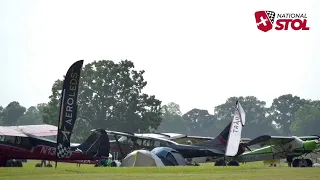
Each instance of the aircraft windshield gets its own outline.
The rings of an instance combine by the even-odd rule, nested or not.
[[[120,138],[118,138],[119,143],[123,144],[124,145],[129,145],[142,146],[146,146],[148,147],[153,145],[153,141],[148,139],[144,139],[131,137],[125,136],[120,136]]]
[[[128,136],[121,136],[118,140],[120,143],[128,145],[133,145],[133,140],[132,139],[127,137]]]
[[[120,142],[126,142],[127,141],[127,137],[126,136],[122,136],[117,140]]]

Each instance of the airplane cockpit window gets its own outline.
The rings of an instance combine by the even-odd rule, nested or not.
[[[160,147],[160,141],[155,141],[154,144],[155,147]]]
[[[143,146],[150,146],[151,142],[150,140],[144,140],[143,142]]]
[[[22,145],[30,145],[29,139],[27,138],[23,138],[21,142]]]
[[[13,136],[6,136],[4,140],[6,143],[14,144],[15,142],[15,137]]]
[[[5,136],[0,136],[0,141],[2,141],[3,142],[5,138]]]
[[[141,139],[137,139],[137,141],[136,141],[139,146],[142,146],[142,140]]]
[[[20,144],[21,142],[21,137],[15,137],[15,144]]]
[[[169,146],[167,142],[163,141],[161,141],[160,144],[161,147],[165,147]]]
[[[127,144],[129,145],[133,145],[133,140],[130,138],[128,138]]]
[[[125,136],[121,136],[118,140],[119,142],[123,144],[127,144],[128,142],[128,138]]]

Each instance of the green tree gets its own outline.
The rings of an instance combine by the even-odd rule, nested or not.
[[[78,118],[75,124],[73,134],[71,137],[71,142],[76,143],[80,143],[84,141],[92,132],[89,130],[94,129],[91,124],[87,121],[83,119],[79,118]]]
[[[51,91],[52,91],[52,95],[49,96],[50,100],[44,107],[43,110],[43,123],[53,125],[58,126],[59,114],[59,110],[61,91],[63,83],[61,80],[56,80],[53,85]]]
[[[1,113],[2,125],[7,126],[13,125],[17,125],[17,122],[21,116],[25,113],[26,109],[26,108],[20,105],[19,102],[15,101],[13,101],[8,104],[6,108],[3,109]]]
[[[276,132],[272,125],[272,120],[266,117],[266,103],[257,99],[257,98],[253,96],[241,97],[229,97],[225,103],[215,107],[215,115],[218,121],[218,125],[221,130],[229,123],[230,123],[233,117],[233,114],[235,110],[235,104],[238,99],[246,114],[246,120],[245,125],[243,128],[242,136],[252,138],[265,134],[272,134]]]
[[[295,113],[294,119],[290,127],[291,131],[296,135],[300,136],[305,135],[310,135],[319,134],[320,118],[320,104],[313,105],[307,104],[303,106]]]
[[[311,103],[310,102],[297,96],[292,96],[292,94],[287,94],[279,97],[273,100],[273,102],[270,108],[269,109],[269,113],[271,117],[275,122],[279,124],[283,133],[283,135],[291,135],[290,125],[294,119],[295,114],[299,109],[299,108],[305,104]]]
[[[177,133],[188,134],[190,131],[188,129],[186,122],[182,119],[181,115],[180,106],[177,104],[173,102],[171,102],[166,105],[162,106],[162,122],[158,128],[157,132],[173,132]]]
[[[33,125],[42,124],[43,120],[43,109],[46,104],[45,103],[41,103],[36,106],[32,106],[28,108],[24,115],[20,117],[17,123],[19,125]]]
[[[213,114],[212,116],[207,110],[204,110],[195,108],[185,113],[182,117],[186,122],[188,127],[190,131],[190,135],[205,136],[212,136],[216,135],[217,131],[216,130],[216,119]]]
[[[140,71],[134,70],[134,66],[133,62],[126,60],[118,63],[108,60],[103,60],[99,61],[95,61],[84,66],[81,76],[80,82],[78,106],[78,117],[84,121],[88,122],[94,128],[100,128],[131,132],[144,132],[149,131],[150,127],[155,129],[161,124],[161,101],[155,98],[155,96],[150,96],[141,92],[147,84],[143,77],[144,71]],[[58,116],[58,105],[62,84],[62,80],[57,80],[53,85],[50,100],[44,111],[44,122],[57,122]]]

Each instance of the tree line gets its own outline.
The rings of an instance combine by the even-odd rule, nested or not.
[[[243,130],[242,137],[253,138],[263,134],[276,135],[310,135],[319,134],[318,128],[320,124],[320,101],[309,100],[288,94],[282,95],[274,99],[270,107],[266,107],[266,102],[261,100],[254,96],[238,97],[230,97],[222,104],[215,107],[214,111],[211,115],[208,110],[195,108],[184,114],[181,113],[179,104],[173,102],[163,105],[162,102],[153,95],[149,95],[142,92],[148,83],[143,79],[144,70],[135,70],[133,62],[126,60],[116,63],[110,60],[100,60],[85,65],[81,74],[78,105],[78,118],[75,125],[74,134],[72,137],[74,142],[80,142],[90,134],[89,129],[97,128],[101,128],[118,131],[131,132],[176,132],[190,135],[207,136],[215,136],[231,121],[235,106],[236,101],[238,99],[246,112],[246,124]],[[16,101],[11,102],[5,107],[0,107],[0,121],[1,125],[20,125],[45,124],[57,125],[58,121],[58,115],[59,101],[62,85],[62,78],[54,82],[52,88],[52,92],[47,103],[43,103],[27,108],[22,106]]]

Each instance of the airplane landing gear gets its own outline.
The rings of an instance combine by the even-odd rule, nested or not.
[[[12,160],[7,160],[5,167],[23,167],[22,163],[20,161]]]
[[[227,164],[226,161],[222,159],[220,160],[219,160],[215,162],[215,166],[239,166],[239,163],[237,161],[233,161],[233,160],[228,162]]]
[[[53,167],[52,164],[46,164],[48,165],[43,164],[43,165],[40,163],[38,163],[34,166],[37,167]]]
[[[308,167],[312,167],[313,165],[313,164],[312,160],[308,159],[305,159],[307,163]]]
[[[292,163],[292,167],[312,167],[313,163],[310,159],[295,159]]]
[[[236,161],[232,161],[228,162],[227,166],[239,166],[239,163]]]
[[[226,166],[226,164],[225,160],[221,159],[221,160],[216,161],[214,165],[215,166]]]

